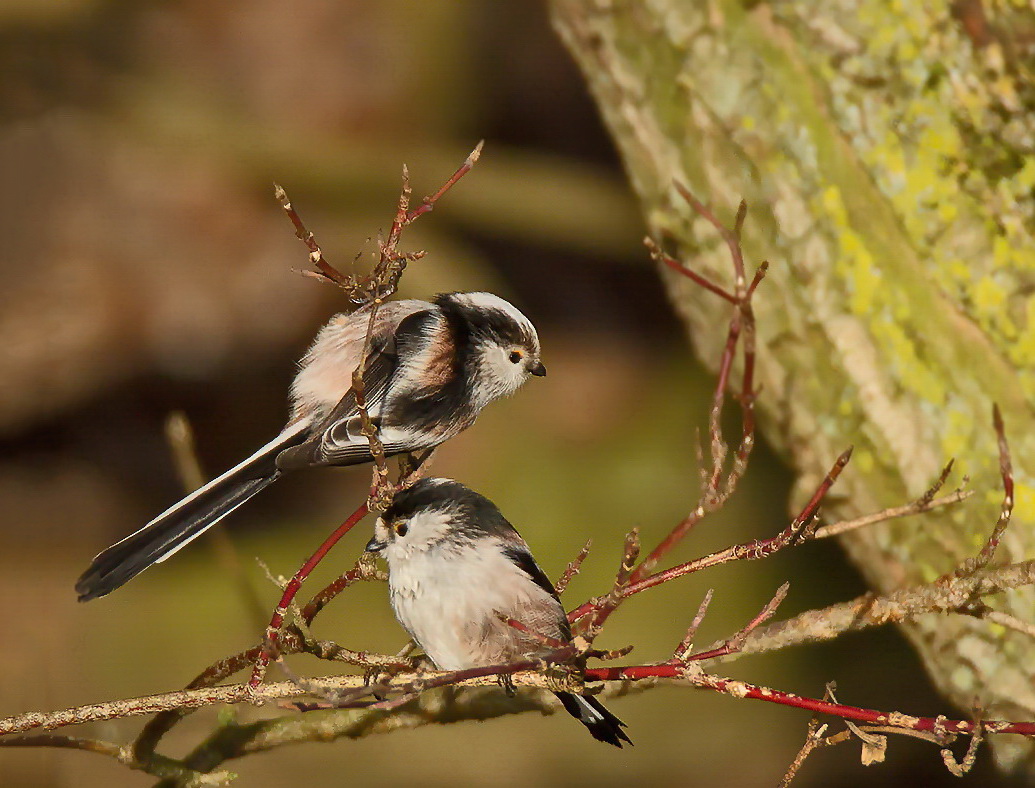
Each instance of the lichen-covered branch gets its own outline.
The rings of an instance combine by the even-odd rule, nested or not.
[[[660,258],[658,270],[700,356],[717,370],[728,302],[715,291],[734,292],[725,246],[679,194],[675,181],[726,206],[745,198],[751,207],[746,257],[769,256],[782,274],[753,302],[759,325],[760,428],[798,474],[798,501],[804,500],[840,449],[852,443],[859,473],[844,481],[829,511],[846,520],[896,504],[934,477],[948,456],[979,491],[993,488],[998,471],[985,419],[989,401],[998,402],[1009,425],[1031,425],[1035,395],[1035,313],[1029,307],[1035,269],[1035,60],[1030,43],[1035,11],[1025,3],[890,4],[879,0],[842,0],[814,3],[551,0],[554,23],[582,73],[623,160],[652,235],[678,267]],[[905,619],[904,630],[942,691],[964,709],[977,697],[986,709],[1035,717],[1035,665],[1021,633],[995,626],[987,619],[930,617]],[[994,502],[974,499],[965,514],[951,508],[927,515],[923,530],[904,523],[852,530],[839,538],[878,594],[930,580],[971,553],[995,511]],[[1018,524],[1000,545],[1008,561],[1022,561],[1035,553],[1035,431],[1021,428],[1014,449]],[[1035,593],[1026,589],[995,600],[998,611],[1027,622],[1035,611]],[[1016,739],[996,749],[1006,764],[1035,752]],[[677,268],[690,270],[715,286],[708,292]]]
[[[1023,588],[1035,584],[1035,561],[1027,561],[990,570],[984,570],[950,584],[933,583],[899,590],[885,595],[867,594],[849,601],[802,613],[790,619],[763,626],[749,635],[733,658],[748,654],[770,652],[794,646],[834,639],[846,633],[883,625],[908,621],[923,615],[956,612],[971,615],[968,606],[983,597],[999,594],[1009,589]],[[719,648],[723,642],[717,642],[708,648]],[[946,623],[946,617],[938,617],[939,622]]]

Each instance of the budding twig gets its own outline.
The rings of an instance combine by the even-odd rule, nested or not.
[[[1000,410],[997,405],[993,405],[993,425],[996,433],[1001,477],[1003,486],[1003,498],[999,517],[990,536],[977,556],[964,562],[955,571],[956,577],[963,577],[985,567],[994,557],[1001,539],[1010,523],[1014,502],[1014,484],[1010,451]]]
[[[352,296],[357,285],[355,278],[345,276],[327,261],[312,232],[307,229],[291,203],[286,192],[280,185],[274,183],[275,196],[295,228],[296,237],[304,243],[309,251],[310,262],[316,267],[317,271],[303,271],[308,276],[335,284],[342,288]]]
[[[554,585],[556,593],[560,595],[565,591],[569,583],[574,576],[578,574],[584,561],[588,555],[593,541],[589,539],[579,553],[573,560],[568,563],[559,579]]]
[[[958,490],[947,495],[924,502],[922,498],[902,506],[888,508],[872,514],[823,526],[817,529],[813,538],[818,539],[833,537],[859,528],[889,520],[926,512],[933,509],[958,503],[969,498],[974,495],[974,491],[966,490]]]
[[[714,589],[709,589],[706,593],[684,637],[677,646],[673,653],[676,659],[682,661],[692,648],[694,639],[699,628],[703,621],[714,594]]]
[[[772,618],[779,606],[786,597],[789,590],[789,583],[785,582],[775,593],[771,599],[752,620],[733,636],[725,641],[720,647],[690,655],[676,653],[672,659],[684,663],[695,661],[701,661],[729,655],[741,651],[750,634],[761,625]]]

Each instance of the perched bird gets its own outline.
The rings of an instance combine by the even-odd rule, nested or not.
[[[363,434],[351,378],[368,346],[364,375],[365,401],[387,455],[426,450],[439,445],[472,425],[486,404],[516,391],[532,375],[545,376],[538,336],[533,324],[509,302],[487,292],[441,294],[432,301],[405,300],[385,302],[378,310],[366,345],[371,306],[334,317],[323,327],[302,359],[291,389],[291,418],[280,434],[248,458],[170,507],[146,526],[100,553],[75,584],[81,602],[108,594],[150,566],[164,560],[278,478],[285,471],[312,466],[360,464],[372,461],[368,440]]]
[[[388,564],[391,605],[399,621],[438,669],[450,671],[512,663],[549,653],[549,645],[505,622],[501,615],[521,623],[534,633],[567,643],[573,639],[568,621],[554,587],[531,555],[527,544],[491,501],[454,480],[440,479],[425,479],[399,492],[376,523],[374,536],[367,545],[367,551],[382,552]],[[585,725],[596,739],[619,747],[631,741],[623,730],[624,724],[594,697],[555,692],[565,710]]]

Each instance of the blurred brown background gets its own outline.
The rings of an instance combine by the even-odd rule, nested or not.
[[[162,431],[168,413],[183,409],[195,425],[205,471],[218,473],[280,429],[293,363],[322,321],[344,305],[338,292],[297,275],[306,257],[272,196],[272,180],[282,183],[332,261],[346,266],[391,219],[402,162],[410,166],[416,196],[433,190],[483,137],[486,153],[477,168],[404,238],[403,246],[430,252],[404,278],[404,295],[423,297],[440,290],[491,289],[516,302],[539,326],[550,376],[486,412],[477,427],[443,448],[434,468],[496,499],[554,577],[590,535],[597,547],[566,596],[571,604],[604,588],[630,526],[657,538],[683,514],[696,494],[694,430],[704,423],[711,380],[695,365],[639,242],[643,227],[593,107],[538,3],[317,1],[236,3],[7,0],[0,5],[0,169],[4,174],[0,235],[0,582],[8,613],[0,653],[0,716],[178,688],[216,658],[254,644],[261,631],[233,575],[205,539],[111,597],[78,606],[71,584],[96,551],[140,526],[180,494]],[[343,784],[600,785],[775,785],[805,736],[804,713],[682,690],[664,689],[613,703],[638,746],[622,753],[597,745],[570,719],[532,715],[283,750],[228,765],[246,786],[279,786],[300,778],[313,788]],[[786,578],[793,584],[782,615],[844,599],[863,589],[833,545],[817,544],[762,564],[732,567],[635,599],[613,621],[605,646],[636,642],[639,662],[667,657],[709,585],[717,595],[702,641],[735,631]],[[897,633],[889,631],[730,666],[734,676],[816,696],[834,678],[843,701],[922,714],[947,713]],[[227,521],[249,583],[268,607],[276,597],[252,557],[287,575],[361,497],[368,474],[358,470],[316,472],[286,479]],[[683,557],[777,531],[783,525],[789,479],[762,447],[735,503],[680,550]],[[856,750],[841,748],[812,756],[796,785],[952,784],[932,746],[896,739],[885,765],[863,770]],[[77,752],[0,750],[0,786],[144,786],[155,781],[97,756]],[[351,591],[319,619],[318,633],[357,648],[395,650],[404,640],[379,586]],[[209,710],[177,729],[163,747],[173,755],[190,748],[216,721]],[[340,545],[310,587],[352,562],[367,537],[365,526]],[[98,736],[128,739],[141,722],[96,725]],[[1006,785],[983,758],[970,784]]]

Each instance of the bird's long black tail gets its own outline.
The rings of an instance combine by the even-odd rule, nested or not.
[[[110,593],[152,565],[166,559],[278,478],[280,473],[276,466],[276,457],[285,448],[296,444],[305,439],[304,424],[287,429],[250,457],[181,500],[139,530],[100,553],[78,580],[75,587],[81,601],[87,601]]]
[[[556,695],[567,712],[585,725],[593,737],[598,740],[620,748],[623,748],[623,741],[631,745],[634,744],[624,731],[625,724],[616,716],[605,708],[595,697],[556,691]]]

